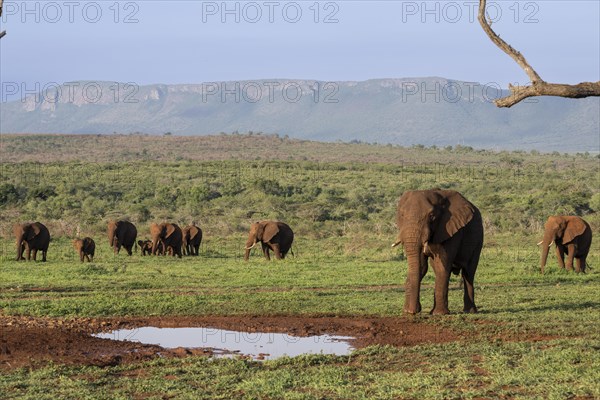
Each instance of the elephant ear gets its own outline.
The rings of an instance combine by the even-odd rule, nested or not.
[[[261,240],[264,242],[270,242],[273,238],[279,231],[279,226],[275,223],[268,223],[263,225],[263,229],[264,229]]]
[[[473,217],[475,211],[474,206],[459,193],[454,191],[440,191],[443,197],[442,212],[438,226],[433,235],[433,243],[441,243],[449,239],[461,229],[469,223]]]
[[[32,240],[33,239],[38,235],[40,234],[41,230],[39,224],[31,224],[30,226],[29,224],[27,231],[27,235],[26,239],[28,240]]]
[[[404,218],[403,217],[402,210],[401,212],[403,205],[403,195],[398,201],[396,206],[397,210],[396,217],[396,225],[397,229],[401,231],[403,227]]]
[[[583,221],[579,218],[571,218],[568,222],[564,232],[562,243],[565,244],[570,242],[574,240],[578,236],[582,235],[585,231],[586,227]]]
[[[165,237],[167,238],[171,236],[176,230],[176,228],[174,224],[169,224],[165,225]]]

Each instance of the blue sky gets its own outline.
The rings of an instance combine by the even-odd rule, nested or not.
[[[494,82],[505,88],[509,83],[527,83],[527,78],[514,62],[492,44],[482,31],[475,18],[477,1],[437,2],[407,1],[259,1],[255,2],[159,1],[6,1],[1,27],[9,32],[0,42],[0,81],[26,83],[26,88],[38,83],[90,80],[133,82],[141,85],[156,83],[197,83],[214,81],[271,78],[342,80],[436,76],[485,83]],[[493,3],[494,29],[506,40],[523,53],[544,79],[551,82],[600,81],[600,1],[586,1],[504,1]]]

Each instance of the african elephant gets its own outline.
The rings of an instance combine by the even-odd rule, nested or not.
[[[42,253],[42,262],[46,261],[47,252],[50,240],[50,235],[46,226],[39,222],[30,223],[16,224],[13,227],[14,234],[16,239],[17,261],[24,259],[23,255],[24,251],[27,251],[27,260],[31,260],[31,252],[33,252],[33,260],[36,261],[37,252],[39,249]]]
[[[153,245],[152,250],[152,254],[156,254],[160,243],[164,247],[162,248],[168,250],[170,246],[173,251],[168,254],[177,255],[180,259],[182,255],[181,251],[183,234],[181,229],[177,224],[165,223],[158,224],[152,223],[150,229]]]
[[[130,222],[120,220],[122,221],[109,221],[107,232],[110,246],[113,247],[115,255],[119,253],[121,247],[125,248],[130,257],[132,254],[132,249],[135,243],[135,240],[137,236],[137,228]]]
[[[152,240],[138,240],[138,244],[140,248],[141,254],[143,256],[152,254],[152,248],[153,244]],[[162,244],[163,243],[159,242],[157,250],[157,254],[161,255],[164,253],[163,249]]]
[[[277,221],[260,221],[252,224],[250,228],[248,239],[246,243],[244,260],[245,258],[246,262],[249,258],[250,250],[260,242],[262,247],[263,254],[267,260],[270,260],[270,250],[273,250],[277,259],[283,259],[291,248],[294,237],[292,229],[285,223]]]
[[[93,239],[89,237],[86,237],[82,239],[74,239],[72,242],[73,246],[78,253],[80,257],[80,261],[83,262],[86,258],[88,262],[92,262],[95,252],[95,243]]]
[[[478,209],[457,191],[435,189],[410,191],[404,193],[399,200],[397,208],[397,226],[399,230],[398,239],[391,247],[402,244],[408,261],[408,271],[406,283],[404,312],[414,314],[421,312],[420,293],[420,284],[427,271],[430,257],[435,275],[434,304],[431,314],[448,314],[448,291],[450,272],[457,274],[461,272],[464,285],[464,312],[475,313],[477,309],[474,300],[474,279],[483,243],[483,227],[481,215]]]
[[[183,230],[183,251],[185,255],[198,256],[199,252],[199,248],[202,240],[202,230],[198,227],[193,224],[192,225],[186,226]]]
[[[592,234],[589,224],[581,218],[576,216],[550,216],[545,225],[544,239],[537,245],[542,245],[540,267],[543,274],[545,267],[549,250],[553,241],[556,245],[556,253],[559,265],[563,269],[565,268],[564,255],[567,254],[567,261],[566,266],[567,270],[573,270],[573,260],[577,260],[575,272],[585,272],[587,255],[591,246]]]

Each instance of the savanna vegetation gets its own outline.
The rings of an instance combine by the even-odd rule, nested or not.
[[[406,265],[401,251],[389,248],[396,236],[394,221],[396,200],[404,191],[436,187],[458,190],[482,210],[486,238],[475,282],[479,315],[461,315],[462,293],[454,276],[450,296],[451,315],[444,317],[416,316],[413,323],[432,324],[460,333],[462,341],[403,347],[367,347],[347,356],[309,356],[265,362],[242,360],[207,360],[203,357],[157,360],[139,364],[104,367],[48,365],[31,370],[19,369],[0,375],[0,396],[40,398],[298,398],[600,398],[600,255],[597,237],[592,244],[587,275],[558,271],[555,259],[550,258],[545,276],[539,273],[539,242],[546,218],[552,214],[577,214],[589,222],[595,235],[600,231],[600,161],[597,155],[476,150],[469,147],[437,148],[386,146],[362,143],[319,143],[255,134],[197,138],[141,135],[71,136],[3,135],[0,186],[0,314],[56,318],[203,315],[401,316]],[[137,224],[139,239],[149,238],[149,223],[168,220],[184,225],[193,221],[203,228],[204,237],[199,257],[172,258],[113,255],[106,238],[106,221],[124,218]],[[294,256],[280,262],[266,262],[256,249],[248,264],[242,260],[248,225],[261,218],[285,220],[295,231]],[[52,234],[47,264],[17,262],[11,224],[27,220],[44,222]],[[81,264],[69,241],[78,234],[96,239],[95,262]],[[433,273],[425,277],[421,301],[426,312],[433,302]]]

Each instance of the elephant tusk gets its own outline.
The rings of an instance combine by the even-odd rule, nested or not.
[[[392,248],[398,246],[400,243],[401,245],[401,240],[398,240],[398,241],[392,244],[391,246]]]
[[[425,242],[423,248],[423,254],[428,254],[429,249],[429,245],[428,242]]]
[[[246,245],[245,249],[248,250],[249,250],[255,247],[258,242],[255,242],[252,246],[248,247]]]
[[[537,243],[537,246],[541,245],[543,242],[544,241],[541,241]]]

